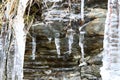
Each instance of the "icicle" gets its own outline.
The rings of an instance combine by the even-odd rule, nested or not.
[[[80,66],[82,66],[86,65],[86,63],[84,59],[84,41],[83,43],[84,39],[84,35],[85,33],[86,32],[82,31],[82,28],[86,25],[84,25],[80,27],[79,30],[80,33],[79,38],[79,45],[81,49],[82,59],[82,63],[78,65]],[[84,0],[81,0],[81,21],[85,22],[84,21]]]
[[[79,40],[79,45],[81,48],[82,58],[83,63],[84,61],[84,45],[83,40],[84,42],[84,36],[85,32],[81,31],[80,33]]]
[[[35,60],[36,46],[36,40],[35,29],[36,28],[32,27],[32,37],[31,35],[32,39],[32,56],[31,54],[32,60]]]
[[[32,37],[32,60],[35,60],[36,46],[36,38],[34,37]]]
[[[59,39],[60,34],[58,33],[56,33],[55,38],[55,43],[58,56],[60,55],[60,37]]]
[[[69,48],[69,52],[68,50],[69,54],[71,54],[72,50],[71,52],[73,40],[74,33],[73,29],[68,29],[67,32],[68,42]]]
[[[16,79],[19,80],[23,80],[23,71],[24,57],[25,50],[26,36],[25,29],[24,31],[25,27],[24,15],[28,2],[30,1],[28,0],[17,0],[18,1],[18,3],[14,9],[17,8],[16,12],[18,13],[14,14],[17,16],[11,18],[9,22],[11,23],[8,23],[12,25],[12,26],[15,37],[14,36],[15,40],[15,48],[14,48],[15,50],[13,54],[14,54],[14,59],[12,60],[11,58],[10,62],[11,61],[15,64],[13,65],[10,67],[9,67],[13,72],[11,74],[12,76],[7,75],[7,79],[16,80]],[[13,1],[17,1],[15,0],[13,0]],[[7,68],[8,70],[8,65]],[[12,1],[10,0],[8,0],[10,1]]]
[[[118,4],[120,4],[119,2],[120,2],[119,0],[108,0],[108,9],[105,25],[104,35],[103,46],[103,50],[104,48],[102,63],[103,61],[103,66],[100,68],[101,72],[100,72],[102,80],[120,80],[120,23],[119,25],[120,21],[120,12],[119,14],[120,10],[117,8],[119,8]],[[110,36],[113,35],[114,35],[118,37]]]
[[[51,37],[48,37],[48,42],[51,43],[52,39]]]
[[[84,0],[81,0],[81,20],[84,21]]]
[[[79,45],[81,49],[82,58],[82,62],[79,66],[87,65],[86,64],[84,60],[84,36],[85,32],[83,30],[82,32],[82,27],[79,28],[80,33],[79,38]]]

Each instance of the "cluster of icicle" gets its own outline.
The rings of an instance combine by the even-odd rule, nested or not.
[[[46,5],[43,6],[47,8],[47,11],[42,14],[45,16],[45,20],[50,22],[53,21],[69,21],[71,22],[73,20],[80,19],[80,17],[83,22],[84,20],[84,0],[81,0],[81,10],[80,12],[82,13],[78,14],[73,14],[70,10],[72,9],[67,10],[69,11],[65,10],[57,10],[54,8],[59,6],[55,4],[63,0],[45,0],[42,2]],[[70,54],[72,53],[72,46],[74,37],[74,33],[75,33],[73,29],[71,28],[70,27],[67,31],[66,37],[68,38],[68,49],[67,53]],[[83,64],[81,65],[82,64],[78,65],[81,66],[85,64],[84,61],[84,36],[85,32],[81,30],[83,29],[82,28],[85,26],[79,28],[80,33],[79,34],[79,45],[81,49],[82,59]],[[59,57],[61,53],[60,50],[60,33],[55,33],[55,38],[54,41],[55,39],[56,50]],[[33,39],[32,45],[33,43],[33,49],[32,54],[33,52],[32,56],[33,54],[33,59],[35,59],[35,46],[36,46],[35,42],[35,38],[33,36],[32,41]],[[53,2],[53,5],[50,7],[47,6],[47,2]],[[67,1],[69,2],[69,6],[71,7],[71,0]],[[67,16],[68,16],[69,16],[69,18],[65,20],[66,19],[62,19]],[[48,38],[49,40],[50,43],[52,38]],[[53,16],[56,15],[58,16]]]
[[[45,12],[43,12],[43,16],[45,16],[45,19],[44,20],[48,22],[48,23],[54,21],[69,21],[69,19],[76,20],[76,19],[80,19],[80,14],[75,14],[71,12],[70,13],[68,9],[64,10],[54,9],[60,7],[64,4],[58,5],[57,6],[57,2],[61,2],[63,0],[44,0],[43,2],[44,6],[42,7],[47,8]],[[50,7],[48,7],[47,2],[53,2],[53,5]],[[70,2],[70,1],[69,0],[69,2]]]

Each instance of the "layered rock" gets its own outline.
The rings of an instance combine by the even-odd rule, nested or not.
[[[101,58],[102,58],[100,54],[102,50],[103,39],[104,25],[106,14],[106,9],[102,9],[102,8],[106,8],[106,3],[98,5],[97,0],[90,0],[86,3],[87,7],[86,6],[85,9],[85,24],[88,24],[82,29],[86,32],[84,41],[85,47],[84,45],[85,53],[85,60],[87,64],[87,65],[81,67],[77,66],[81,63],[81,53],[79,45],[79,27],[81,26],[80,21],[80,19],[71,21],[71,26],[74,31],[74,36],[71,53],[70,55],[68,51],[69,49],[68,44],[67,29],[71,28],[68,26],[69,22],[70,21],[55,21],[49,25],[50,24],[41,24],[36,20],[41,20],[44,18],[40,16],[42,15],[41,10],[39,10],[36,14],[35,19],[36,17],[35,23],[30,30],[30,34],[28,34],[26,46],[26,50],[24,68],[24,79],[27,80],[63,80],[68,79],[66,80],[71,80],[75,79],[76,80],[80,80],[81,77],[82,79],[83,80],[100,80],[99,68],[101,65]],[[57,52],[55,42],[56,34],[58,33],[61,35],[58,37],[60,40],[60,56],[57,55]],[[36,47],[35,60],[32,59],[32,37],[35,37],[36,39]],[[80,4],[76,1],[76,2],[71,6],[76,7],[72,9],[72,12],[76,14],[79,14],[80,8]],[[64,3],[62,7],[61,7],[58,9],[68,8],[68,4]],[[52,5],[51,2],[48,6]],[[29,14],[31,14],[35,11],[33,10],[34,11]],[[88,5],[89,6],[91,7],[88,8]],[[39,16],[36,15],[40,14]],[[95,5],[92,4],[95,3]]]

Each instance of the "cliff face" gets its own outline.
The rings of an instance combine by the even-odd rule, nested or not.
[[[100,80],[99,67],[100,69],[101,63],[101,58],[102,58],[101,54],[103,49],[102,46],[103,46],[104,26],[105,21],[106,13],[107,0],[86,0],[85,5],[85,22],[81,24],[81,20],[79,16],[80,14],[80,1],[78,0],[70,0],[72,1],[71,10],[71,22],[69,16],[70,16],[68,8],[69,8],[69,5],[66,0],[61,1],[63,2],[58,2],[54,4],[53,2],[48,2],[47,5],[44,3],[42,3],[38,0],[34,0],[30,10],[30,17],[34,17],[34,23],[31,28],[30,30],[30,34],[28,34],[26,46],[25,60],[24,67],[24,79],[27,80],[71,80],[75,79],[76,80],[80,80],[81,77],[82,79],[83,80]],[[79,35],[80,37],[79,31],[79,27],[83,25],[87,25],[81,31],[85,31],[83,43],[84,43],[85,61],[87,65],[80,67],[79,66],[80,63],[82,63],[81,49],[79,45]],[[33,44],[32,40],[33,36],[35,39],[36,48],[35,53],[35,60],[32,52]],[[71,33],[73,36],[73,44],[72,42],[71,47],[70,49],[69,37]],[[73,32],[71,32],[67,31],[71,28],[72,28]],[[50,10],[48,8],[52,7],[54,5],[55,7]],[[68,53],[71,48],[71,54]],[[60,55],[58,56],[59,51],[60,49]],[[27,11],[26,9],[26,15],[27,13],[28,9]],[[70,24],[72,25],[70,27],[69,23]],[[54,41],[58,40],[58,42]],[[51,11],[51,13],[48,12]],[[58,45],[55,44],[59,43],[58,44]]]

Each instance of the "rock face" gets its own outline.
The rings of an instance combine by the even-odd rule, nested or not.
[[[102,64],[101,59],[102,61],[102,53],[103,47],[102,49],[103,43],[104,29],[105,21],[106,11],[105,9],[95,8],[96,9],[92,9],[90,13],[88,13],[89,17],[92,16],[96,17],[96,19],[95,19],[88,24],[85,28],[86,34],[87,32],[86,37],[86,43],[84,43],[88,46],[85,48],[86,54],[86,59],[88,63],[88,65],[81,68],[81,72],[83,80],[85,79],[86,80],[101,80],[100,75],[100,70],[99,70]]]
[[[86,34],[86,41],[85,39],[86,42],[85,43],[87,47],[85,48],[86,50],[85,49],[86,53],[93,53],[91,54],[96,53],[98,54],[99,53],[97,52],[102,50],[103,43],[102,42],[103,40],[104,30],[105,18],[97,18],[95,19],[88,24],[85,28]]]
[[[105,18],[98,18],[94,20],[90,22],[91,23],[87,25],[85,29],[89,36],[90,35],[96,35],[103,36],[104,34],[104,28]]]
[[[85,60],[87,64],[87,65],[80,67],[79,66],[80,62],[81,64],[81,49],[79,46],[79,32],[80,20],[70,22],[73,30],[73,34],[74,34],[72,47],[71,52],[71,54],[69,54],[69,48],[68,37],[69,33],[67,31],[70,27],[68,26],[69,22],[70,21],[64,22],[60,21],[54,21],[54,23],[41,25],[43,24],[41,22],[41,24],[36,22],[32,27],[28,36],[26,45],[26,50],[24,68],[24,75],[25,73],[24,79],[27,80],[74,80],[72,79],[79,80],[101,80],[99,72],[99,69],[101,65],[101,58],[100,54],[102,51],[104,30],[105,18],[106,13],[106,9],[97,8],[91,9],[93,8],[87,8],[86,13],[85,24],[87,24],[83,29],[86,33],[85,34],[85,38],[83,43],[86,45],[84,45],[85,53]],[[35,37],[36,39],[36,47],[35,60],[32,59],[32,39],[31,37]],[[58,57],[55,42],[55,38],[57,38],[61,41],[59,42],[60,48],[59,46],[60,51],[60,55]],[[66,6],[66,4],[63,5]],[[58,35],[59,32],[59,37]],[[94,16],[94,20],[93,18]]]

